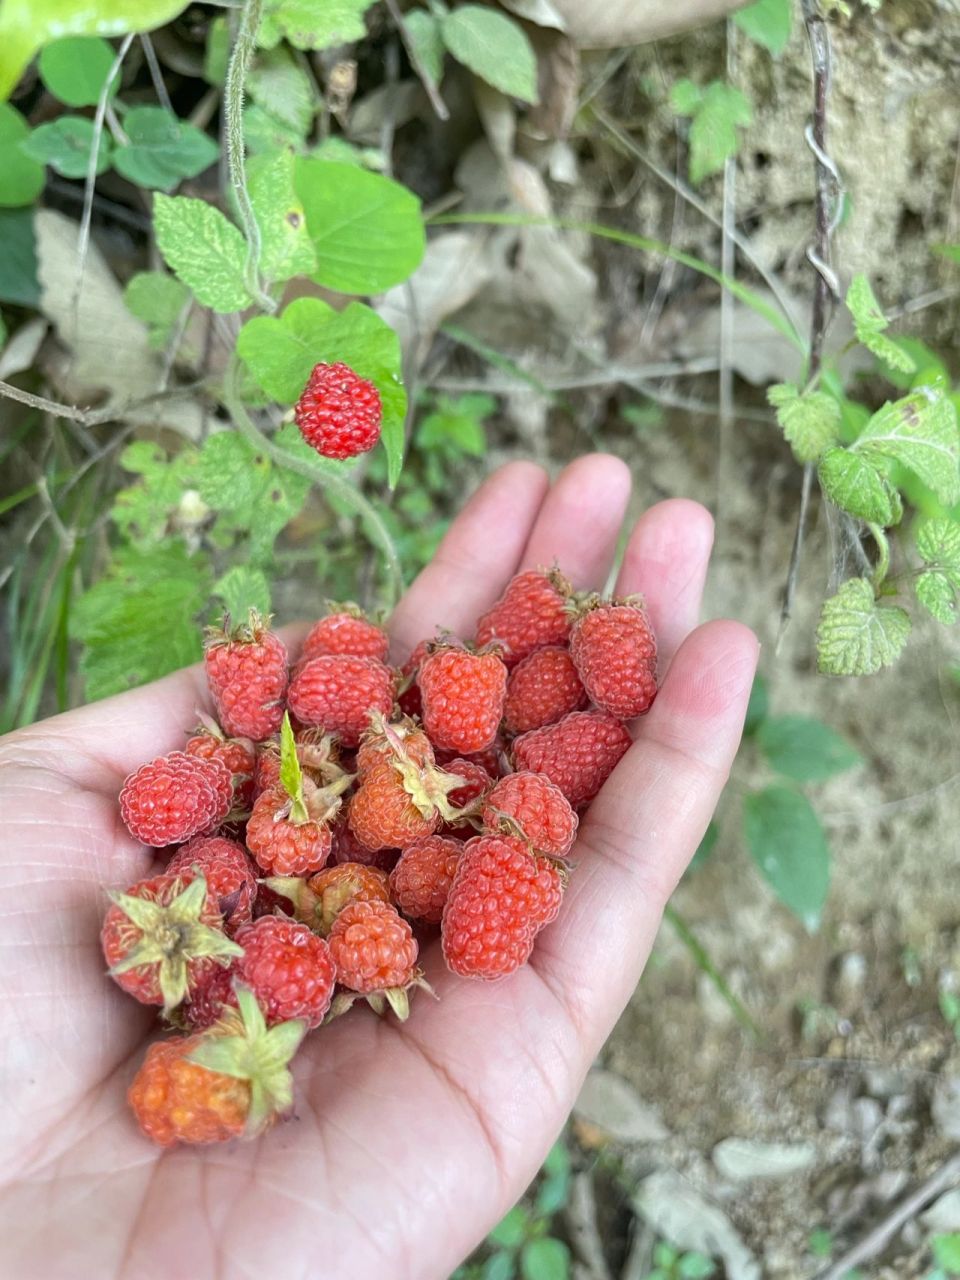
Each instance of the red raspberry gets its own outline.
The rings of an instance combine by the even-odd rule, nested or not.
[[[564,883],[558,869],[547,860],[532,855],[520,839],[511,836],[487,835],[468,840],[461,855],[442,916],[442,950],[448,967],[458,975],[497,978],[513,972],[528,960],[538,930],[557,917]]]
[[[564,793],[573,808],[580,809],[592,800],[631,744],[630,736],[621,721],[607,712],[590,710],[569,714],[556,724],[528,732],[515,740],[513,747],[513,757],[517,769],[544,774]]]
[[[382,419],[382,407],[379,393],[372,383],[360,377],[345,364],[339,362],[331,364],[319,363],[314,367],[307,384],[294,408],[294,417],[305,441],[326,458],[346,459],[368,451],[375,446],[380,436]]]
[[[570,652],[589,697],[598,708],[625,720],[641,714],[648,710],[657,692],[657,651],[656,640],[644,611],[634,603],[617,601],[606,603],[593,599],[586,604],[587,611],[577,618],[571,631]]]
[[[497,653],[474,653],[462,648],[442,645],[429,655],[421,666],[418,680],[422,699],[424,728],[435,747],[468,754],[484,750],[494,742],[502,715],[506,689],[507,670]]]
[[[572,622],[566,607],[572,592],[570,585],[558,572],[528,571],[514,577],[501,598],[478,622],[476,640],[479,648],[494,641],[503,647],[505,664],[512,666],[541,646],[565,644]]]
[[[234,841],[220,837],[197,837],[181,847],[166,866],[167,875],[198,873],[204,876],[210,893],[217,899],[224,923],[223,927],[228,936],[233,936],[238,928],[251,920],[253,907],[257,894],[257,878],[250,859],[243,847]]]
[[[391,873],[389,882],[395,903],[406,916],[430,923],[439,923],[463,846],[460,840],[435,834],[418,840],[404,850],[397,865]]]
[[[399,856],[399,849],[388,849],[370,850],[359,841],[349,825],[349,806],[345,806],[333,827],[333,860],[337,865],[358,863],[387,872],[394,866]]]
[[[178,1005],[220,964],[241,953],[240,948],[223,934],[220,909],[216,896],[209,891],[202,875],[189,874],[163,874],[138,882],[126,893],[111,893],[111,904],[105,916],[101,933],[102,948],[112,976],[121,988],[144,1004],[162,1005],[167,1012]]]
[[[256,763],[256,754],[253,742],[247,738],[227,738],[218,724],[208,717],[201,715],[201,725],[187,741],[185,748],[187,754],[198,758],[219,760],[232,775],[234,791],[234,809],[243,812],[248,811],[254,800],[254,775]]]
[[[390,904],[390,894],[387,873],[378,867],[356,862],[347,862],[326,868],[312,876],[306,884],[313,901],[312,913],[309,923],[323,935],[327,936],[340,911],[354,901],[379,901]]]
[[[403,761],[421,768],[426,768],[435,764],[434,749],[423,730],[410,717],[389,723],[381,714],[374,715],[357,751],[356,768],[358,779],[361,783],[369,771],[385,762]]]
[[[283,700],[288,680],[286,649],[277,635],[267,629],[266,622],[252,609],[247,622],[231,630],[213,629],[208,631],[205,654],[205,666],[208,682],[222,726],[232,737],[245,737],[259,742],[277,731],[283,714]]]
[[[484,766],[476,761],[460,757],[456,757],[443,765],[447,773],[463,779],[463,784],[449,792],[448,799],[453,808],[462,810],[474,805],[492,790],[495,780]]]
[[[192,836],[217,826],[229,814],[233,800],[233,778],[221,761],[200,759],[183,752],[172,752],[143,765],[125,779],[119,798],[121,817],[134,838],[149,846],[159,847],[188,840]]]
[[[419,716],[422,708],[421,697],[417,680],[420,667],[428,652],[430,641],[421,640],[401,669],[401,683],[397,701],[404,716]]]
[[[385,848],[398,849],[418,838],[432,833],[441,822],[440,810],[426,797],[419,805],[405,785],[403,778],[390,763],[385,762],[369,770],[349,803],[348,822],[351,831],[360,844],[373,851]]]
[[[375,658],[382,662],[386,662],[389,649],[389,639],[385,631],[367,618],[356,605],[346,604],[313,625],[304,642],[301,658],[301,662],[318,656],[342,654]]]
[[[435,752],[437,763],[449,770],[451,763],[455,760],[478,764],[494,779],[502,776],[505,771],[509,771],[509,767],[505,768],[506,762],[507,748],[503,739],[498,735],[493,744],[485,750],[475,753],[460,753],[439,749]]]
[[[578,818],[561,790],[541,774],[523,771],[511,774],[500,780],[486,798],[482,816],[484,827],[491,831],[505,830],[519,835],[539,853],[555,858],[565,858],[570,851],[577,831]]]
[[[336,966],[338,982],[350,990],[364,995],[406,988],[416,979],[416,966],[418,947],[410,926],[391,905],[376,901],[353,902],[344,908],[334,923],[329,938],[329,945]]]
[[[340,807],[338,784],[322,790],[306,778],[302,778],[302,800],[293,799],[282,786],[271,788],[257,799],[247,825],[246,837],[248,848],[261,868],[276,875],[284,876],[301,875],[319,870],[327,863],[332,849],[331,824]],[[349,776],[340,781],[349,785]]]
[[[285,917],[265,916],[240,928],[235,938],[244,951],[227,970],[219,970],[194,992],[186,1012],[193,1027],[211,1026],[221,1017],[225,1008],[238,1006],[233,980],[238,980],[252,991],[269,1026],[293,1019],[303,1020],[309,1029],[319,1026],[330,1006],[336,979],[334,964],[327,943],[305,924]]]
[[[585,708],[589,702],[569,650],[558,646],[548,646],[534,651],[513,668],[509,678],[504,709],[505,728],[511,733],[518,734],[554,723],[570,712]]]
[[[336,734],[343,744],[350,747],[357,745],[368,726],[372,711],[389,716],[394,700],[393,674],[385,664],[375,658],[346,655],[328,655],[310,659],[295,675],[288,692],[288,704],[292,713],[305,724],[322,726],[327,732]]]

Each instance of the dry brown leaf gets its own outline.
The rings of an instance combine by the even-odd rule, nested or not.
[[[667,5],[655,0],[551,0],[552,5],[564,22],[568,36],[581,48],[605,48],[642,43],[662,38],[696,25],[706,24],[743,6],[749,0],[675,0]]]

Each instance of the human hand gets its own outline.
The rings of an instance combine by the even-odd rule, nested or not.
[[[207,695],[200,667],[33,726],[0,739],[0,859],[5,913],[1,983],[0,1273],[14,1280],[234,1280],[253,1275],[391,1280],[443,1280],[521,1194],[565,1121],[583,1077],[636,985],[656,933],[662,909],[705,830],[737,748],[757,655],[754,635],[735,622],[714,622],[694,630],[711,542],[711,518],[695,503],[675,499],[648,510],[632,532],[616,588],[619,595],[642,590],[660,643],[662,688],[628,752],[581,822],[573,876],[558,920],[539,936],[530,964],[497,984],[462,980],[446,972],[437,945],[421,959],[440,1000],[416,999],[408,1023],[357,1012],[308,1037],[295,1060],[296,1116],[253,1142],[213,1148],[156,1149],[143,1138],[126,1106],[125,1091],[155,1027],[155,1012],[131,1002],[107,979],[98,940],[107,887],[123,887],[150,872],[151,858],[121,823],[116,800],[123,777],[142,762],[181,745]],[[468,502],[437,554],[396,610],[391,629],[398,660],[437,626],[468,630],[516,571],[556,560],[578,587],[603,587],[630,492],[627,468],[612,457],[590,456],[571,464],[551,489],[542,470],[526,462],[505,465]]]

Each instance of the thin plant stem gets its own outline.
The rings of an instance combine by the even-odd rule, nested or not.
[[[686,920],[674,906],[668,904],[665,909],[664,916],[674,929],[681,941],[689,951],[697,966],[715,987],[718,993],[728,1006],[739,1024],[758,1040],[763,1038],[760,1029],[747,1009],[730,987],[723,975],[716,966]]]

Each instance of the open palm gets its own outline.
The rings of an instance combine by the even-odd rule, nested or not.
[[[201,670],[185,670],[140,690],[49,720],[0,740],[0,861],[4,910],[0,972],[0,1274],[15,1280],[231,1280],[240,1277],[442,1280],[519,1196],[564,1122],[583,1077],[638,980],[667,898],[705,830],[736,749],[756,659],[755,637],[734,622],[713,622],[694,631],[712,535],[708,513],[691,502],[670,500],[647,511],[630,537],[616,590],[643,593],[661,642],[663,686],[632,747],[582,821],[572,880],[558,921],[539,937],[531,965],[494,985],[447,975],[437,947],[427,949],[423,966],[440,999],[417,998],[407,1024],[361,1010],[308,1037],[295,1062],[296,1116],[254,1143],[158,1151],[142,1137],[124,1103],[127,1085],[156,1026],[154,1013],[131,1002],[106,977],[97,939],[107,887],[127,887],[153,864],[120,823],[116,800],[122,777],[148,758],[180,746],[206,696]],[[570,465],[551,490],[541,469],[517,462],[498,471],[471,500],[394,615],[392,633],[398,659],[438,626],[467,632],[516,570],[557,561],[579,587],[604,585],[629,495],[628,470],[610,457],[592,456]]]

